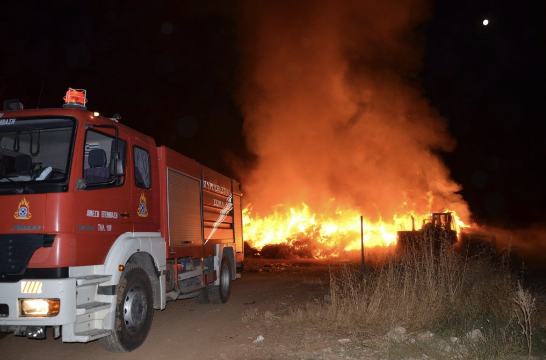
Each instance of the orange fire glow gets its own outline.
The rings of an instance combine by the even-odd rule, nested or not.
[[[239,168],[246,201],[250,202],[244,213],[244,237],[258,250],[267,244],[286,244],[305,247],[320,257],[337,255],[360,247],[360,215],[364,218],[364,241],[366,247],[388,247],[396,242],[397,230],[412,230],[412,216],[417,230],[429,213],[455,210],[464,223],[470,219],[469,209],[460,192],[461,187],[450,178],[450,172],[437,153],[453,151],[457,143],[449,134],[447,123],[424,95],[416,78],[422,65],[422,32],[416,31],[428,18],[429,4],[397,1],[348,0],[341,2],[318,0],[312,2],[290,1],[261,2],[247,1],[241,8],[240,26],[244,60],[243,73],[239,98],[244,119],[244,133],[248,150],[255,156],[252,166]]]
[[[245,237],[254,248],[261,250],[265,245],[272,244],[292,243],[303,238],[313,243],[318,257],[326,255],[337,256],[343,251],[359,250],[361,246],[361,226],[360,215],[354,210],[342,211],[337,209],[334,216],[330,217],[320,214],[313,213],[307,205],[303,203],[299,208],[292,208],[287,209],[282,205],[277,205],[271,215],[262,217],[254,214],[251,204],[243,210],[243,223]],[[411,218],[415,218],[417,231],[423,222],[430,215],[417,216],[413,213],[407,213],[400,217],[397,213],[390,219],[380,219],[374,222],[364,219],[362,226],[365,248],[390,246],[396,244],[397,230],[411,230],[413,226]],[[468,226],[453,212],[457,233]],[[452,212],[448,210],[443,212]]]

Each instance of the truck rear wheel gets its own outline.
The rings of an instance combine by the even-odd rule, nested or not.
[[[229,300],[231,289],[232,269],[230,261],[228,257],[223,257],[219,271],[219,285],[210,284],[206,287],[208,298],[210,302],[218,304],[225,303]]]
[[[153,296],[152,289],[149,277],[145,270],[139,266],[132,264],[128,264],[122,274],[117,289],[117,300],[114,327],[111,335],[100,339],[101,344],[105,349],[115,352],[129,352],[138,348],[145,340],[149,332],[153,318]]]

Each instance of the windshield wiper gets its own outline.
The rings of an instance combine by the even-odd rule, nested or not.
[[[0,180],[5,179],[6,179],[11,182],[15,182],[7,176],[0,176]]]
[[[34,190],[31,188],[27,186],[23,187],[25,188],[15,188],[15,193],[18,194],[30,194],[34,193]]]

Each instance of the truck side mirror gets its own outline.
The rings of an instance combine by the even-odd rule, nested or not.
[[[126,142],[118,139],[112,141],[112,147],[110,167],[110,175],[117,177],[124,176],[125,174],[126,150],[126,146],[127,148]]]
[[[113,165],[111,171],[112,175],[117,176],[121,176],[125,175],[125,169],[124,167],[125,159],[122,159],[121,156],[120,152],[114,152],[112,161]]]

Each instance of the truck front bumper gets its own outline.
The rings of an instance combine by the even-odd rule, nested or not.
[[[26,326],[39,327],[64,325],[76,322],[76,280],[73,278],[66,278],[62,279],[43,279],[21,280],[17,282],[9,283],[0,283],[0,330],[5,331],[9,331],[17,327]],[[21,316],[21,299],[60,299],[60,306],[58,314],[54,316],[31,316],[25,317]],[[32,284],[24,284],[25,280],[35,282]]]

